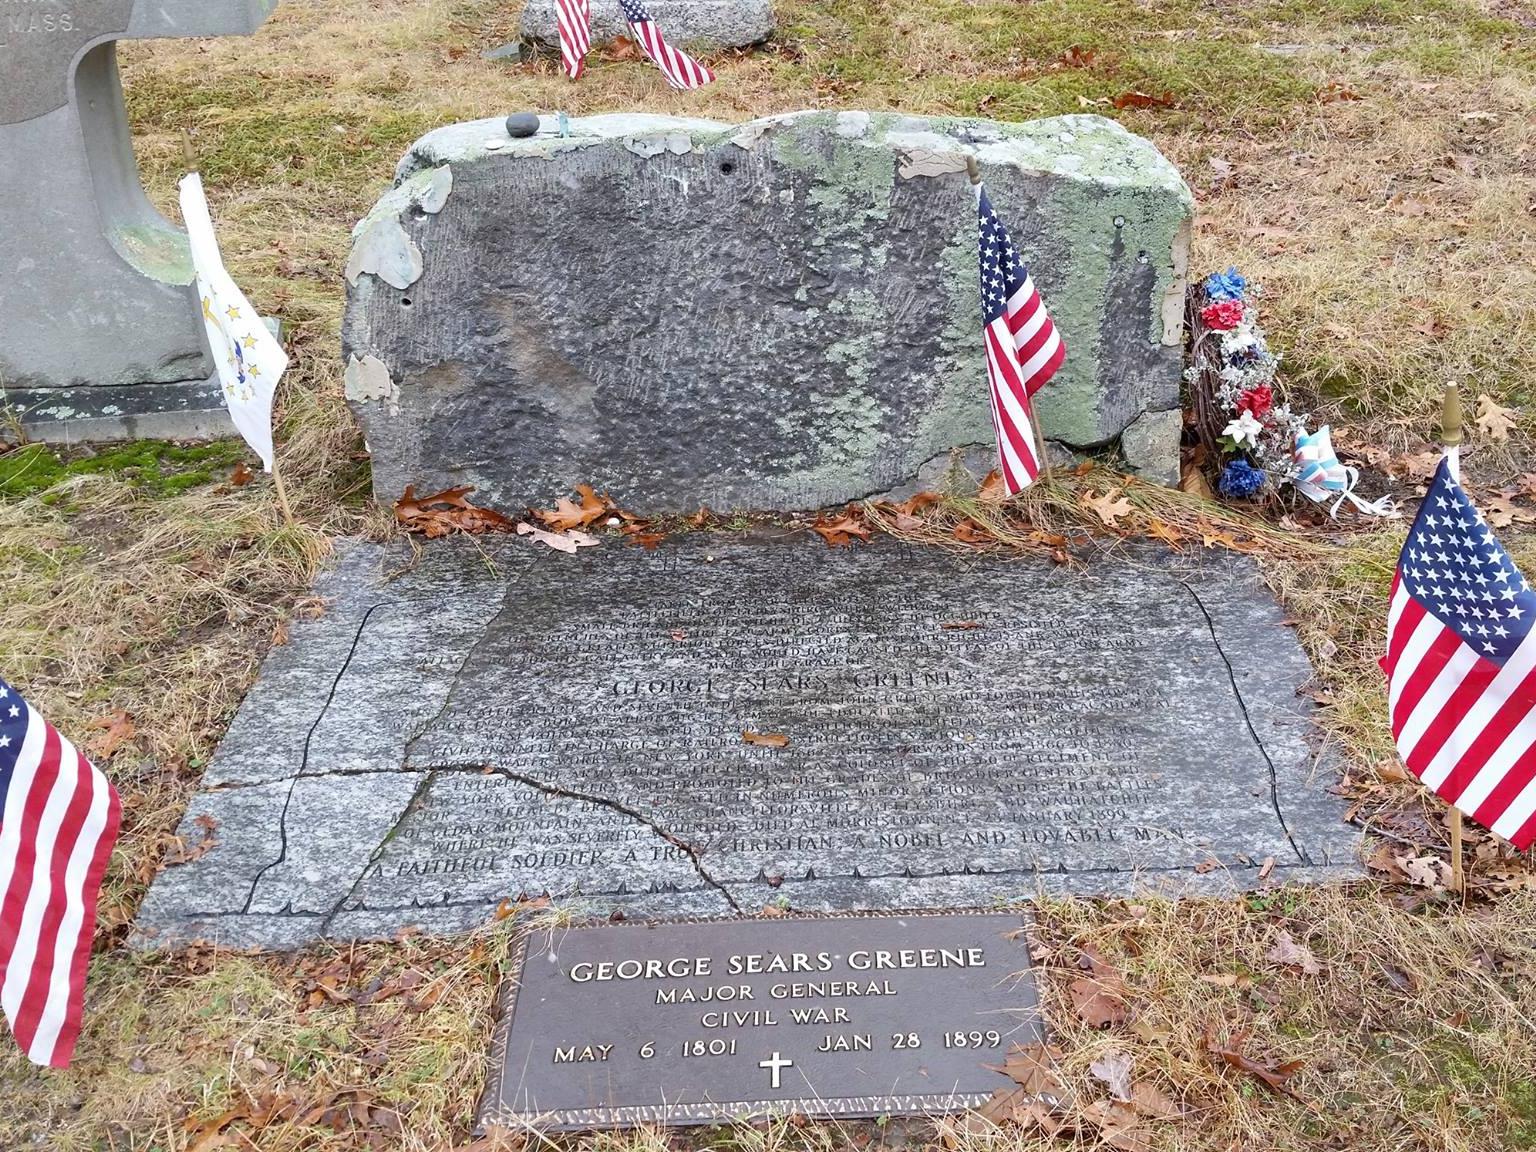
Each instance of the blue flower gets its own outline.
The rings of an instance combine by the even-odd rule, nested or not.
[[[1225,273],[1216,273],[1207,277],[1204,287],[1208,299],[1215,302],[1234,300],[1241,300],[1245,297],[1248,281],[1240,274],[1235,266],[1230,266]]]
[[[1241,459],[1237,459],[1228,464],[1221,475],[1218,486],[1220,493],[1230,498],[1247,498],[1252,496],[1264,486],[1266,481],[1266,473]]]

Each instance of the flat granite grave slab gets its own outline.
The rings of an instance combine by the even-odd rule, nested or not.
[[[1176,894],[1355,872],[1357,840],[1312,746],[1309,704],[1296,694],[1312,670],[1250,563],[1235,557],[1186,561],[1159,549],[1126,550],[1079,565],[909,547],[888,539],[835,552],[816,538],[689,534],[649,551],[612,542],[573,557],[475,541],[430,545],[412,566],[408,553],[353,545],[320,584],[326,613],[294,624],[289,644],[274,649],[212,763],[181,829],[196,858],[159,876],[141,912],[139,940],[294,946],[316,938],[386,935],[406,926],[452,932],[486,920],[503,898],[542,895],[591,914],[722,915],[774,905],[826,911],[990,906],[1047,891],[1120,894],[1156,885]],[[743,732],[785,737],[784,748],[747,743]]]
[[[1012,1082],[997,1070],[1012,1048],[1044,1038],[1023,918],[1016,914],[906,914],[579,928],[525,936],[518,945],[493,1046],[491,1079],[481,1106],[481,1127],[561,1129],[712,1122],[768,1115],[847,1117],[952,1113],[977,1107]]]

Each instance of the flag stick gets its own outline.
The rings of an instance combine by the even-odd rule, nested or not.
[[[1032,402],[1026,397],[1035,446],[1040,462],[1039,480],[1049,486],[1052,482],[1052,471],[1046,443],[1040,421]],[[978,191],[983,183],[978,161],[973,155],[966,155],[965,160],[967,173],[971,183]]]
[[[270,472],[285,525],[291,528],[295,526],[295,519],[277,463],[274,450]],[[185,163],[190,175],[199,173],[199,166],[190,131],[185,126],[182,130],[182,144]]]
[[[1456,384],[1450,381],[1444,389],[1441,418],[1441,441],[1451,465],[1452,474],[1459,480],[1459,451],[1464,439],[1462,406]],[[1451,889],[1458,894],[1465,893],[1465,881],[1463,840],[1464,823],[1462,811],[1453,804],[1448,804],[1452,877]]]

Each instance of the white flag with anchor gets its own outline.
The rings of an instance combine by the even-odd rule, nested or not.
[[[236,429],[261,460],[267,473],[273,468],[272,412],[275,387],[288,366],[287,355],[224,268],[200,175],[194,171],[180,182],[180,205],[190,240],[201,312],[224,398]]]

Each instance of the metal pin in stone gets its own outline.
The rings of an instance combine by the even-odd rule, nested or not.
[[[190,130],[184,127],[182,131],[182,145],[185,165],[188,173],[195,173],[199,172],[198,162]]]
[[[965,158],[966,170],[972,185],[977,186],[981,185],[982,179],[979,164],[974,155],[967,155]]]

